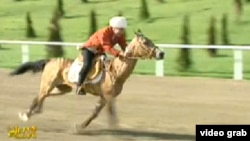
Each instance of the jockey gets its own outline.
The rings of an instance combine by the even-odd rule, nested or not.
[[[76,94],[81,95],[86,95],[85,91],[81,88],[81,86],[84,82],[86,78],[88,73],[90,70],[92,66],[92,62],[96,56],[97,55],[103,54],[107,52],[108,53],[116,57],[119,56],[125,57],[123,50],[124,52],[127,45],[124,33],[127,26],[127,21],[125,17],[120,16],[116,16],[112,18],[111,18],[109,22],[109,26],[105,27],[104,28],[97,31],[91,36],[85,44],[80,47],[82,56],[83,56],[84,64],[81,69],[79,74],[79,78],[76,89]],[[116,50],[114,47],[115,43],[116,44],[118,43],[122,50],[123,51]]]

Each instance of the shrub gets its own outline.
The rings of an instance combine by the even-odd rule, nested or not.
[[[191,66],[192,65],[190,49],[188,48],[181,48],[179,54],[178,59],[177,57],[178,69],[179,71],[183,71],[188,70]],[[185,15],[183,23],[182,30],[181,40],[182,44],[190,44],[190,33],[189,20],[189,16],[187,15]]]
[[[91,10],[90,13],[90,27],[89,36],[90,36],[94,33],[96,32],[97,28],[97,23],[96,14],[95,10]]]
[[[26,31],[26,37],[31,38],[37,37],[36,36],[36,34],[32,24],[32,20],[31,17],[30,12],[27,12],[26,15],[26,24],[27,22]]]
[[[141,4],[140,15],[140,19],[143,20],[150,18],[150,14],[148,9],[147,2],[146,0],[141,0]]]
[[[210,24],[208,30],[208,45],[215,45],[216,43],[216,20],[214,16],[211,16],[210,20]],[[211,57],[215,57],[217,54],[217,49],[213,48],[209,48],[208,50],[209,54]]]
[[[57,3],[58,8],[60,15],[60,16],[64,16],[65,14],[65,12],[63,6],[64,5],[63,0],[58,0]]]
[[[50,22],[49,31],[49,37],[48,41],[53,42],[53,41],[62,42],[63,40],[61,36],[61,29],[59,23],[60,19],[60,15],[58,14],[60,14],[58,10],[58,8],[55,9],[57,10],[55,10],[52,18]],[[65,54],[64,53],[63,49],[61,45],[47,45],[46,49],[47,53],[47,58],[57,57],[61,57]]]
[[[221,22],[222,25],[221,30],[222,30],[221,33],[222,44],[225,45],[229,45],[230,43],[229,39],[228,35],[229,37],[228,28],[228,21],[227,14],[223,14],[223,16]]]

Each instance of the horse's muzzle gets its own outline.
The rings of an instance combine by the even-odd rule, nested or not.
[[[160,60],[164,59],[165,53],[161,51],[157,51],[156,54],[155,58],[158,60]]]

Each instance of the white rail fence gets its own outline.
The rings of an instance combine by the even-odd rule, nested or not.
[[[202,49],[214,48],[219,49],[226,49],[233,50],[234,52],[234,70],[233,79],[236,80],[242,80],[243,78],[243,58],[242,51],[245,50],[250,50],[250,46],[232,46],[212,45],[193,45],[175,44],[158,44],[156,45],[163,49],[166,48],[170,48],[174,49],[179,48],[183,48]],[[22,53],[22,61],[23,63],[29,61],[29,46],[32,45],[53,45],[72,46],[76,47],[84,43],[61,42],[54,42],[34,41],[27,41],[7,40],[0,40],[0,44],[17,44],[21,45]],[[164,75],[164,60],[158,60],[157,62],[156,60],[155,74],[156,76],[163,77]]]

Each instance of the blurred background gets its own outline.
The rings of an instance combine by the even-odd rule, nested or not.
[[[96,97],[88,96],[79,97],[73,93],[65,96],[46,99],[44,113],[25,123],[18,119],[17,113],[27,108],[39,89],[41,76],[29,74],[13,77],[8,75],[10,69],[14,69],[23,62],[22,44],[0,44],[0,123],[1,141],[12,140],[7,136],[8,128],[13,125],[26,126],[38,126],[38,135],[36,141],[67,141],[71,140],[80,141],[86,140],[91,141],[109,140],[118,141],[160,141],[195,140],[195,124],[244,124],[249,123],[250,116],[249,81],[232,81],[234,70],[234,51],[230,49],[205,49],[165,48],[164,73],[166,77],[158,77],[131,75],[132,79],[124,86],[123,91],[117,100],[119,123],[122,130],[113,131],[107,129],[107,116],[102,116],[104,112],[92,123],[87,132],[79,135],[72,134],[72,124],[83,122],[92,111],[97,100]],[[236,45],[242,47],[250,46],[250,0],[0,0],[0,42],[4,40],[41,41],[72,43],[84,43],[93,32],[108,25],[108,21],[112,16],[121,15],[127,17],[129,25],[126,31],[126,36],[129,43],[134,36],[134,31],[139,29],[156,44],[180,44],[182,48],[184,44],[197,45]],[[74,59],[79,53],[74,46],[63,46],[29,45],[29,56],[30,61],[46,58],[57,57],[65,57]],[[155,75],[156,60],[139,60],[133,73]],[[250,51],[243,50],[243,73],[244,79],[250,79]],[[169,77],[167,76],[200,76],[198,77]],[[210,79],[211,78],[226,78],[228,79]]]
[[[237,45],[246,46],[250,44],[249,36],[250,30],[250,0],[0,0],[0,40],[16,40],[74,42],[78,43],[85,42],[92,33],[101,28],[108,25],[108,21],[112,16],[121,15],[127,17],[129,24],[126,33],[128,42],[134,37],[134,31],[140,28],[144,34],[150,38],[157,44],[191,44],[214,45]],[[233,74],[233,50],[209,49],[164,49],[166,56],[164,63],[164,74],[167,76],[198,76],[228,78],[232,78]],[[30,50],[30,61],[43,58],[60,57],[74,58],[79,54],[75,47],[71,47],[36,45],[31,45]],[[2,44],[0,47],[0,67],[11,69],[22,63],[21,45],[9,44]],[[151,75],[155,73],[155,61],[141,60],[133,73]],[[244,79],[250,79],[250,68],[248,61],[250,57],[249,51],[244,51],[243,55],[244,71]]]

